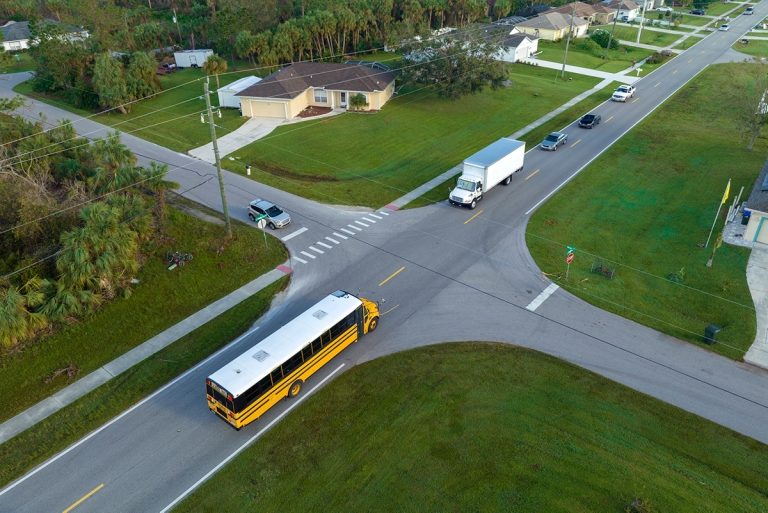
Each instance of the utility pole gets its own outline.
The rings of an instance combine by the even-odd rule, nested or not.
[[[180,43],[180,45],[182,41],[182,37],[179,24],[177,15],[176,10],[177,9],[173,8],[173,20],[177,26],[178,33],[179,33]]]
[[[574,20],[576,9],[577,2],[574,0],[573,5],[572,17],[565,50],[561,78],[564,78],[565,70],[566,66],[567,54],[572,32],[573,32]]]
[[[640,43],[640,39],[642,30],[644,23],[645,14],[647,9],[648,4],[647,0],[643,0],[643,7],[641,20],[639,29],[638,31],[636,43]]]
[[[611,31],[609,36],[609,40],[608,44],[606,48],[606,53],[604,59],[608,59],[608,53],[611,45],[612,39],[616,26],[618,19],[620,9],[622,4],[621,1],[618,1],[616,10],[616,14],[615,14],[613,27]]]
[[[204,82],[204,94],[206,102],[209,126],[211,131],[211,135],[219,181],[221,197],[225,222],[227,237],[232,237],[230,218],[229,215],[222,172],[221,167],[220,158],[212,112],[209,95],[208,81]]]

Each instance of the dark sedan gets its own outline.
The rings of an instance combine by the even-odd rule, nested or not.
[[[599,124],[601,120],[601,116],[598,114],[590,114],[583,116],[579,122],[580,127],[592,129],[594,126]]]

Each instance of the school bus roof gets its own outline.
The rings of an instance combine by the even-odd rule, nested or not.
[[[281,364],[353,311],[363,303],[359,299],[343,291],[337,291],[322,300],[269,336],[208,377],[235,397],[239,396]]]

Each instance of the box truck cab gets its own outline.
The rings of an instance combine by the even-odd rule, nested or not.
[[[503,138],[464,160],[462,174],[458,179],[456,186],[449,195],[449,203],[456,205],[465,206],[473,210],[479,201],[483,199],[484,194],[500,183],[509,186],[512,174],[523,169],[525,142]]]

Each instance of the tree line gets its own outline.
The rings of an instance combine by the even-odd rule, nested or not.
[[[152,163],[146,168],[136,165],[136,157],[121,141],[119,132],[114,132],[91,142],[77,136],[71,123],[65,120],[49,130],[44,130],[45,118],[35,123],[10,113],[23,106],[23,100],[0,100],[0,345],[11,346],[32,338],[45,329],[88,315],[104,303],[118,297],[130,297],[131,280],[139,269],[144,246],[164,233],[165,213],[165,191],[179,186],[166,180],[167,166]]]

